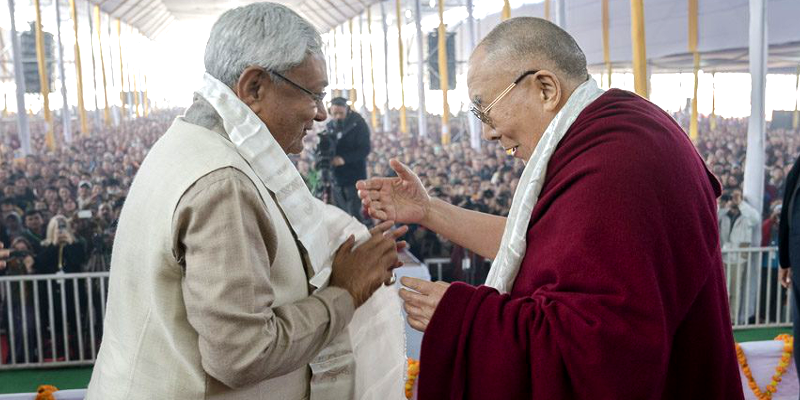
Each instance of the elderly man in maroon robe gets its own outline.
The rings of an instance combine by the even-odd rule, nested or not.
[[[462,209],[430,197],[418,178],[405,166],[393,159],[390,163],[399,176],[358,182],[361,198],[374,218],[422,224],[456,243],[494,261],[485,286],[437,283],[404,278],[402,296],[411,326],[423,332],[418,398],[424,399],[743,399],[731,328],[716,218],[716,201],[721,188],[679,125],[661,109],[635,94],[615,89],[602,92],[588,75],[584,55],[572,36],[549,22],[534,18],[514,18],[501,23],[478,45],[469,62],[468,89],[486,139],[500,142],[507,152],[526,163],[508,219]]]

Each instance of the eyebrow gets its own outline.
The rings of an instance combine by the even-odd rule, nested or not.
[[[481,101],[482,99],[480,95],[477,95],[473,97],[473,103],[480,106],[481,104],[482,106]]]

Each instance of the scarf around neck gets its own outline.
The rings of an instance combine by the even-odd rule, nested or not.
[[[329,274],[333,253],[340,243],[340,235],[329,232],[330,221],[326,221],[325,205],[311,194],[300,174],[273,136],[266,125],[235,94],[230,88],[206,72],[203,81],[203,86],[198,92],[215,110],[221,117],[225,131],[238,152],[249,164],[266,187],[274,194],[290,225],[307,252],[314,272],[326,278]],[[312,280],[312,284],[318,285],[319,280],[316,276]],[[325,274],[320,274],[322,270],[327,270]]]
[[[556,115],[546,129],[525,167],[514,195],[509,216],[506,223],[499,251],[493,262],[485,284],[503,293],[511,291],[527,247],[527,232],[533,210],[537,202],[544,183],[548,164],[559,143],[578,116],[585,108],[604,93],[597,85],[592,77],[576,88],[563,107]]]

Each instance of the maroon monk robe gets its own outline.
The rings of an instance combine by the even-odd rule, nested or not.
[[[682,129],[661,109],[634,94],[611,89],[581,112],[549,161],[545,184],[532,214],[526,253],[511,293],[502,295],[492,288],[455,283],[447,290],[426,330],[422,344],[418,399],[624,399],[743,399],[743,395],[734,348],[718,234],[715,200],[721,189]]]

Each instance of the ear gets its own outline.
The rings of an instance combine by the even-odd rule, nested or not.
[[[542,102],[546,111],[554,112],[558,110],[562,94],[562,90],[561,83],[556,76],[556,75],[551,72],[546,70],[541,70],[536,76],[535,84],[537,85],[540,90],[540,99]]]
[[[249,107],[261,100],[264,94],[261,88],[265,79],[271,83],[269,75],[261,68],[253,66],[250,66],[245,69],[240,76],[238,81],[233,89],[238,98]]]

